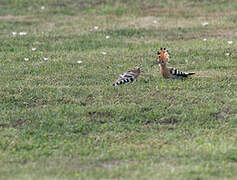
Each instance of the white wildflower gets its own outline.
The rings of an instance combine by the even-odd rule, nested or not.
[[[15,35],[13,36],[17,35],[17,32],[12,32],[12,35]]]
[[[45,8],[45,6],[41,6],[41,10],[44,10]]]
[[[157,24],[157,20],[154,20],[153,23],[156,24]]]
[[[208,22],[204,22],[203,21],[202,26],[207,26],[209,23]]]
[[[29,58],[24,58],[25,61],[29,61]]]
[[[79,60],[78,59],[77,63],[80,64],[83,62]]]
[[[26,32],[19,32],[19,34],[20,36],[25,35],[28,33]]]
[[[49,58],[46,57],[43,58],[46,62]]]
[[[98,30],[99,27],[98,26],[94,26],[94,30]]]
[[[107,39],[108,39],[111,37],[109,36],[104,37]]]
[[[205,39],[204,37],[203,41],[207,41],[206,37]]]
[[[36,49],[37,48],[32,48],[32,51],[35,51]]]
[[[226,56],[229,56],[231,54],[229,53],[225,53]]]
[[[105,52],[104,52],[100,52],[104,55],[108,54]]]
[[[228,44],[232,44],[234,42],[232,41],[227,41]]]

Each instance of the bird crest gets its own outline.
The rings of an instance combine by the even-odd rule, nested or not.
[[[168,50],[165,49],[167,48],[161,48],[160,51],[157,52],[158,57],[158,61],[160,62],[164,60],[167,62],[169,61],[169,55]]]

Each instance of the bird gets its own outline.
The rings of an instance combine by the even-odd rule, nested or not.
[[[113,83],[113,86],[116,86],[128,83],[130,83],[134,82],[139,75],[140,75],[141,71],[140,67],[136,67],[131,70],[120,75],[118,79]]]
[[[164,78],[170,78],[174,79],[179,78],[185,78],[191,75],[195,74],[195,72],[184,72],[172,67],[168,67],[167,64],[169,60],[169,54],[168,50],[165,49],[167,48],[161,48],[160,51],[157,52],[157,62],[160,66],[160,70],[161,74]]]

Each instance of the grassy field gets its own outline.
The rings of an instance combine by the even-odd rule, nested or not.
[[[237,0],[214,0],[210,1],[200,0],[148,0],[144,1],[104,0],[0,0],[0,179],[147,179],[237,179],[237,173]],[[158,66],[151,67],[156,58],[156,51],[162,47],[166,47],[172,53],[169,65],[185,71],[193,71],[197,74],[185,80],[166,80],[161,77]],[[143,72],[135,83],[117,87],[112,86],[118,75],[131,69],[136,66],[140,66]]]

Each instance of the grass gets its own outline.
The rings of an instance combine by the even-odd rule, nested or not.
[[[122,1],[84,1],[60,1],[55,0],[43,1],[30,0],[4,1],[0,0],[0,130],[0,179],[199,179],[237,179],[237,173],[237,90],[237,57],[236,18],[237,1],[189,1],[185,0],[175,1],[170,0]],[[158,67],[151,67],[156,58],[156,52],[161,47],[167,47],[171,53],[170,65],[185,71],[195,71],[196,75],[185,80],[166,80],[161,77]],[[112,84],[120,74],[136,66],[141,66],[143,73],[135,83],[114,88]],[[15,35],[11,32],[27,32],[25,36]],[[202,22],[208,22],[208,26],[202,26]],[[29,57],[29,62],[23,59]],[[104,36],[111,36],[107,40]],[[41,6],[46,7],[42,11]],[[95,26],[100,27],[96,31]],[[231,40],[233,44],[227,44]],[[50,59],[45,61],[45,57]],[[82,63],[78,64],[79,59]]]

